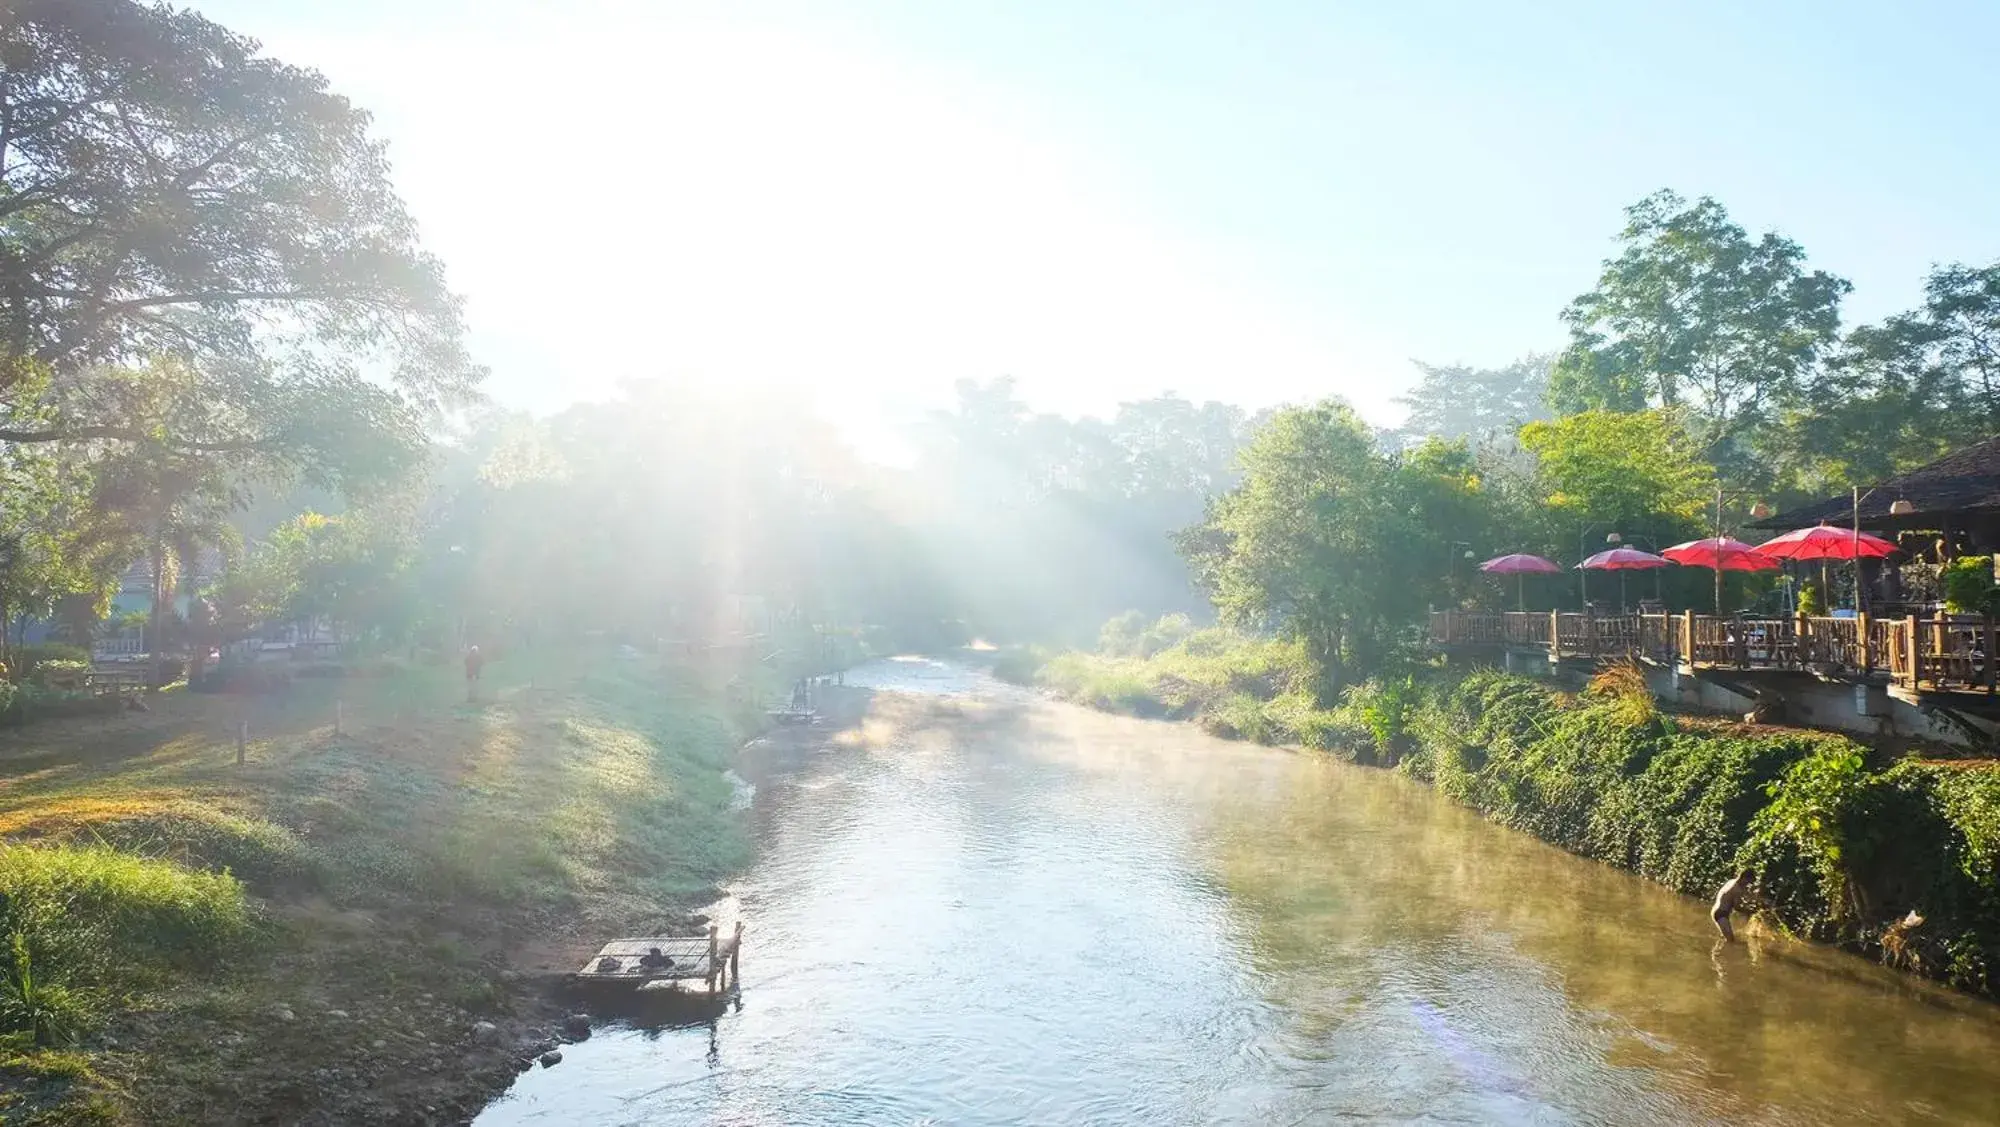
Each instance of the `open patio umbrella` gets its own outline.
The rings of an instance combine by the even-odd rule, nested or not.
[[[1526,574],[1561,574],[1563,569],[1552,561],[1532,554],[1517,553],[1500,556],[1477,565],[1481,571],[1499,575],[1514,575],[1517,579],[1517,601],[1520,609],[1525,611],[1525,598],[1524,583]]]
[[[1576,566],[1582,570],[1614,570],[1620,572],[1620,609],[1622,614],[1625,606],[1625,582],[1623,572],[1631,570],[1645,570],[1670,566],[1673,562],[1661,556],[1635,549],[1621,547],[1607,550],[1588,557]],[[1583,591],[1587,605],[1587,586]]]
[[[1824,523],[1815,527],[1796,530],[1774,538],[1754,548],[1758,554],[1777,559],[1808,560],[1851,560],[1886,557],[1899,549],[1894,542],[1857,530],[1837,528]]]
[[[1777,559],[1763,554],[1753,546],[1730,538],[1718,536],[1684,543],[1667,548],[1661,553],[1665,557],[1683,565],[1706,567],[1715,570],[1715,614],[1720,618],[1722,595],[1722,572],[1730,570],[1750,571],[1773,570],[1782,567]]]
[[[1757,547],[1758,553],[1780,559],[1822,561],[1822,592],[1826,586],[1825,561],[1834,560],[1852,561],[1855,571],[1854,579],[1858,604],[1862,593],[1860,560],[1866,558],[1883,558],[1899,550],[1895,543],[1853,528],[1839,528],[1823,523],[1815,527],[1800,529],[1778,536]]]

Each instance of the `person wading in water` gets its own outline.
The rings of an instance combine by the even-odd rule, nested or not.
[[[1725,941],[1733,943],[1734,937],[1731,916],[1745,897],[1751,894],[1753,874],[1750,870],[1743,870],[1719,889],[1712,908],[1711,917]]]

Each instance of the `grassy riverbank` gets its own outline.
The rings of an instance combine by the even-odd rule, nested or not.
[[[480,703],[468,704],[454,668],[411,669],[391,678],[297,683],[282,699],[163,694],[153,713],[39,726],[0,739],[0,946],[19,934],[32,986],[11,974],[0,1014],[14,1028],[0,1052],[0,1123],[460,1122],[511,1077],[523,1042],[537,1039],[555,1007],[536,978],[600,932],[679,923],[749,851],[726,771],[734,749],[762,718],[753,687],[662,670],[654,658],[523,654],[490,666]],[[250,728],[246,765],[235,765],[238,723]]]
[[[1367,764],[1394,766],[1492,819],[1584,856],[1631,870],[1691,896],[1707,897],[1740,866],[1756,869],[1765,898],[1764,922],[1794,934],[1847,947],[1975,994],[1993,995],[2000,966],[2000,766],[1986,760],[1932,760],[1868,748],[1843,736],[1662,714],[1634,674],[1604,674],[1586,693],[1564,693],[1542,682],[1490,672],[1419,677],[1356,688],[1334,709],[1313,707],[1303,653],[1291,645],[1207,631],[1144,658],[1067,653],[1047,660],[1032,679],[1068,700],[1128,714],[1195,720],[1217,735],[1310,746]]]

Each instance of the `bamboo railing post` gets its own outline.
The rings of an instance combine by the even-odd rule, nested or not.
[[[1995,618],[1990,611],[1984,615],[1981,628],[1980,647],[1982,669],[1985,693],[1990,697],[1994,695],[1996,690],[1996,679],[1995,658],[1993,642]]]
[[[1933,679],[1942,687],[1941,678],[1946,667],[1942,659],[1947,652],[1947,629],[1948,615],[1941,604],[1934,616],[1930,630],[1931,652],[1939,660],[1934,663]]]
[[[735,926],[730,955],[730,981],[733,986],[740,989],[740,952],[743,929],[743,923],[739,919]]]
[[[1695,665],[1694,630],[1695,613],[1690,610],[1683,613],[1680,624],[1680,636],[1682,651],[1682,657],[1691,671]]]
[[[1920,686],[1922,678],[1922,658],[1917,646],[1917,637],[1916,616],[1913,614],[1906,617],[1902,624],[1903,644],[1906,668],[1908,672],[1910,689],[1915,692]]]
[[[1872,623],[1870,615],[1865,611],[1859,611],[1856,617],[1858,657],[1861,674],[1865,677],[1871,674],[1873,661],[1875,656],[1872,651]]]
[[[1549,615],[1549,648],[1552,657],[1560,661],[1561,656],[1559,611],[1552,609]]]

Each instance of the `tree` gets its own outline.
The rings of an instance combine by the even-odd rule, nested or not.
[[[1675,411],[1656,409],[1638,412],[1587,411],[1556,420],[1531,423],[1520,431],[1521,445],[1536,457],[1535,500],[1544,522],[1543,541],[1553,550],[1564,551],[1587,526],[1604,525],[1607,531],[1654,530],[1661,534],[1696,528],[1715,491],[1715,474]]]
[[[1562,414],[1586,410],[1634,411],[1647,406],[1685,407],[1708,454],[1733,473],[1748,458],[1742,440],[1769,419],[1770,410],[1794,396],[1824,351],[1837,341],[1840,299],[1852,288],[1845,280],[1821,271],[1806,272],[1799,244],[1770,232],[1753,242],[1714,199],[1704,197],[1693,202],[1663,190],[1628,208],[1620,255],[1606,261],[1596,289],[1577,298],[1563,314],[1572,338],[1551,372],[1551,402]]]
[[[147,644],[152,667],[148,690],[155,689],[163,678],[167,617],[182,577],[199,559],[204,548],[221,546],[235,538],[229,518],[242,504],[242,496],[216,456],[191,453],[156,441],[122,447],[96,467],[94,509],[116,521],[128,539],[141,547],[152,581]]]
[[[459,302],[445,288],[439,263],[418,249],[413,221],[390,187],[383,147],[367,135],[368,117],[329,91],[321,75],[260,57],[257,44],[187,11],[115,0],[15,0],[0,31],[0,441],[153,441],[187,453],[257,451],[304,467],[331,470],[326,451],[421,447],[424,428],[440,409],[470,400],[481,374],[464,353]],[[92,373],[171,356],[182,366],[174,425],[160,430],[130,419]]]
[[[1302,640],[1318,675],[1317,695],[1330,703],[1355,671],[1377,672],[1409,638],[1427,603],[1445,589],[1446,556],[1481,493],[1465,447],[1436,444],[1414,458],[1383,455],[1365,423],[1344,403],[1332,401],[1276,414],[1242,454],[1244,479],[1236,489],[1214,502],[1205,521],[1183,533],[1178,540],[1196,575],[1228,620],[1243,627],[1274,629]]]
[[[1461,365],[1440,366],[1414,361],[1422,376],[1417,387],[1397,401],[1409,409],[1408,418],[1396,434],[1407,445],[1426,438],[1469,439],[1483,444],[1514,435],[1523,424],[1549,417],[1548,405],[1550,356],[1532,354],[1498,369],[1482,369]]]
[[[1854,329],[1788,413],[1768,445],[1775,459],[1791,471],[1789,486],[1812,495],[1852,484],[1869,485],[1937,458],[1950,450],[2000,433],[2000,263],[1980,269],[1958,264],[1934,268],[1927,279],[1923,307]]]

